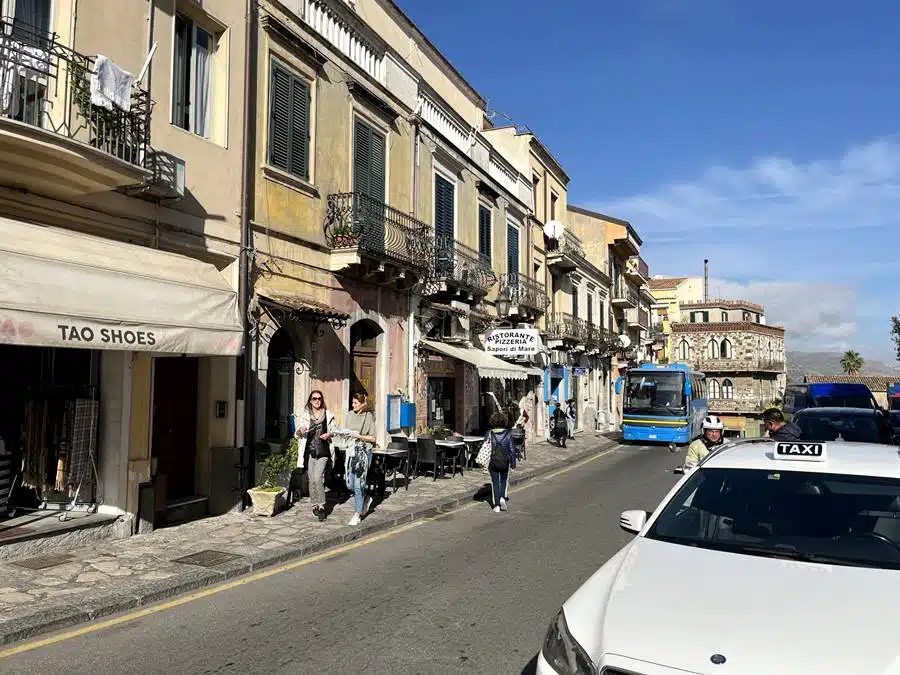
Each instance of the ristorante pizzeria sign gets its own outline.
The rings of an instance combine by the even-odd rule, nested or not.
[[[509,356],[532,355],[538,353],[542,347],[538,329],[494,329],[487,332],[485,338],[485,351],[490,354],[501,356]]]

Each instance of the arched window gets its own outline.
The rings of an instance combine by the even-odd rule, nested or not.
[[[719,358],[719,344],[715,339],[710,339],[706,347],[706,354],[707,358],[711,359],[715,359]]]
[[[679,345],[678,355],[680,359],[685,361],[690,360],[691,352],[690,345],[686,339],[682,339]]]
[[[708,399],[721,399],[721,387],[719,381],[714,379],[710,379],[708,383]]]
[[[733,358],[733,350],[732,345],[727,338],[722,340],[720,348],[721,358],[725,359],[729,359]]]
[[[733,399],[733,385],[731,379],[725,379],[722,383],[722,398],[728,400]]]

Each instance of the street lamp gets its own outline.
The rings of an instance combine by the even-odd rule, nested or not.
[[[497,307],[498,315],[502,317],[508,316],[510,309],[510,303],[509,299],[501,295],[497,301]]]

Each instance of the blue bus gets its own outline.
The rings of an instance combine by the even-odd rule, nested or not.
[[[616,382],[616,394],[622,393],[623,435],[625,441],[648,441],[687,444],[700,435],[703,421],[708,412],[704,374],[694,371],[686,364],[659,365],[644,364],[639,367],[630,369]]]

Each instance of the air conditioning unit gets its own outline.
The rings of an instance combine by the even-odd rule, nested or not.
[[[469,317],[461,315],[451,315],[443,324],[442,339],[448,343],[465,343],[469,341]]]

